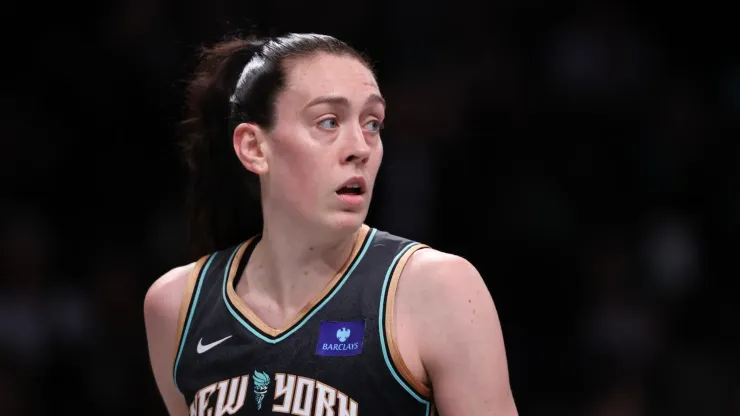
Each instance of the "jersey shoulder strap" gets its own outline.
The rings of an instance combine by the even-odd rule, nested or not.
[[[195,264],[191,272],[182,297],[177,324],[173,370],[173,377],[177,387],[177,374],[180,361],[182,357],[184,347],[188,340],[188,335],[191,331],[191,325],[194,317],[199,306],[199,301],[202,297],[202,293],[210,291],[209,287],[216,283],[214,277],[220,275],[219,271],[223,270],[228,261],[226,254],[229,250],[212,253],[201,257]]]

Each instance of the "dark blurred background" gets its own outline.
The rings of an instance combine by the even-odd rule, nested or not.
[[[728,8],[701,2],[650,7],[613,1],[430,2],[414,0],[355,3],[333,0],[318,2],[119,0],[88,4],[12,2],[4,7],[2,121],[0,174],[3,179],[0,238],[0,415],[49,415],[53,413],[165,415],[148,365],[142,303],[149,284],[170,268],[195,260],[186,254],[183,194],[185,177],[176,142],[175,125],[181,116],[183,85],[198,45],[216,41],[228,30],[253,28],[262,34],[308,31],[336,35],[373,56],[389,110],[384,139],[386,154],[368,224],[468,257],[482,272],[497,304],[506,342],[513,390],[521,415],[641,416],[646,415],[740,415],[738,309],[730,283],[738,276],[738,238],[740,234],[740,59],[737,24]]]

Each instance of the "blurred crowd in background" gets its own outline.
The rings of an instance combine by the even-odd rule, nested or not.
[[[605,0],[574,2],[446,2],[438,6],[417,0],[352,3],[329,0],[318,2],[121,0],[95,3],[13,4],[5,19],[20,26],[3,28],[5,80],[0,108],[3,119],[0,159],[3,195],[0,207],[0,415],[99,414],[165,415],[148,363],[143,318],[143,295],[154,280],[170,268],[195,260],[187,254],[183,195],[186,178],[174,129],[182,114],[183,87],[199,44],[211,43],[233,29],[254,29],[257,33],[322,32],[345,40],[373,57],[389,113],[383,138],[386,151],[368,224],[464,256],[480,269],[497,304],[507,348],[512,388],[521,415],[648,416],[740,415],[740,310],[730,284],[737,276],[740,228],[740,57],[737,27],[730,14],[707,3],[656,8]]]

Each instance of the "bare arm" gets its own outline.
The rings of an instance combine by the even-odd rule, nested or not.
[[[144,311],[147,339],[150,361],[157,386],[170,415],[175,416],[188,416],[189,412],[185,399],[175,386],[173,378],[173,368],[179,334],[177,333],[179,314],[185,291],[194,263],[173,269],[159,278],[149,289],[144,300]]]
[[[441,416],[518,416],[511,390],[503,338],[498,316],[492,297],[475,267],[462,258],[432,250],[419,250],[410,260],[401,283],[406,278],[407,298],[417,312],[414,321],[416,343],[421,361],[431,384],[435,404]]]

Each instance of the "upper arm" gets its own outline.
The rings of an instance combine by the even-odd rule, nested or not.
[[[149,289],[146,294],[144,302],[144,313],[148,348],[150,362],[157,386],[170,415],[177,416],[189,414],[185,399],[175,386],[173,375],[173,369],[178,342],[181,330],[180,323],[181,307],[188,302],[186,294],[195,266],[195,262],[171,270],[156,280]]]
[[[406,272],[407,294],[406,298],[417,312],[414,326],[420,358],[431,384],[434,400],[441,415],[479,415],[514,416],[518,414],[511,392],[504,342],[497,312],[491,296],[482,278],[474,266],[462,258],[432,250],[420,250],[410,260]]]

